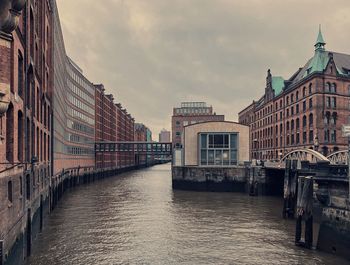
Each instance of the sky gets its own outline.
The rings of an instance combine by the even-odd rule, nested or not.
[[[115,101],[122,103],[137,121],[143,123],[151,129],[156,141],[161,128],[171,129],[172,108],[184,101],[204,101],[213,106],[214,110],[217,114],[225,114],[226,120],[237,121],[239,111],[264,94],[267,70],[271,69],[272,76],[280,76],[287,79],[310,59],[314,53],[314,46],[320,23],[327,50],[350,54],[350,1],[346,0],[282,0],[99,0],[57,0],[67,53],[83,70],[86,77],[93,83],[103,83],[107,91],[115,96]]]

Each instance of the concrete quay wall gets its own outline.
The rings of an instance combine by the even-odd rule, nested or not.
[[[230,167],[203,167],[181,166],[172,166],[172,184],[174,189],[205,191],[240,192],[244,192],[253,195],[280,195],[283,190],[283,173],[274,177],[268,176],[265,168],[261,167],[240,166]],[[271,184],[272,182],[279,183],[279,185]]]

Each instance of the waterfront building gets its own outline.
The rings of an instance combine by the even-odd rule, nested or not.
[[[268,69],[266,81],[265,94],[258,100],[253,102],[239,113],[239,122],[246,125],[250,126],[251,154],[253,159],[280,159],[287,153],[295,149],[308,148],[316,150],[325,155],[347,148],[347,139],[343,138],[341,132],[342,125],[350,123],[350,55],[326,50],[324,40],[320,29],[315,45],[315,51],[313,57],[308,60],[305,65],[297,70],[290,78],[286,80],[278,76],[273,76]]]
[[[137,142],[147,142],[147,129],[148,129],[144,124],[140,123],[135,123],[135,130],[134,141]],[[136,154],[135,157],[135,161],[136,165],[140,165],[148,163],[147,162],[147,156],[144,154]]]
[[[81,68],[71,59],[67,57],[64,42],[58,11],[54,1],[55,8],[53,13],[54,23],[54,54],[53,58],[54,62],[53,99],[53,128],[54,132],[53,151],[54,160],[53,169],[53,174],[55,175],[60,173],[64,170],[80,167],[95,167],[94,145],[95,135],[95,89],[92,83],[85,77]]]
[[[171,134],[171,132],[165,129],[164,130],[163,128],[159,134],[159,142],[162,143],[167,143],[171,142],[170,136]]]
[[[172,123],[172,139],[173,147],[177,148],[181,148],[182,144],[182,136],[184,129],[184,127],[190,124],[194,124],[199,122],[212,121],[224,121],[225,119],[224,115],[217,115],[213,110],[212,106],[208,106],[205,102],[182,102],[180,107],[173,108]]]
[[[95,90],[96,96],[95,95],[96,123],[96,142],[115,142],[117,139],[117,108],[115,104],[113,95],[109,94],[105,94],[105,90],[104,85],[100,84],[95,86]],[[117,167],[117,153],[97,153],[96,156],[96,168],[110,168]]]
[[[28,224],[35,216],[40,222],[33,223],[33,230],[42,226],[40,215],[34,215],[39,208],[43,212],[47,211],[46,203],[48,202],[51,170],[52,152],[51,146],[52,134],[52,85],[53,81],[52,48],[52,7],[50,1],[43,1],[33,0],[28,2],[22,1],[6,1],[0,5],[0,162],[0,202],[0,213],[0,264],[5,260],[15,242],[23,253],[19,253],[20,257],[24,253],[30,253],[30,247],[24,251],[23,244],[25,239],[27,243],[32,241],[32,230],[26,228]]]
[[[208,166],[213,167],[223,167],[236,166],[246,161],[249,161],[249,128],[250,127],[233,122],[225,121],[212,121],[208,122],[204,122],[188,125],[184,127],[183,139],[183,166],[195,166],[204,167]]]
[[[135,136],[134,135],[135,121],[134,119],[120,103],[116,103],[117,112],[116,110],[117,116],[117,120],[116,124],[117,128],[117,141],[120,142],[130,142],[134,141]],[[133,166],[135,163],[135,159],[133,151],[128,153],[118,153],[117,156],[117,163],[118,167],[124,167]]]

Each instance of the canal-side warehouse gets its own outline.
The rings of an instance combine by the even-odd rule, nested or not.
[[[173,187],[182,189],[209,190],[244,191],[245,189],[247,180],[245,167],[243,166],[245,162],[249,161],[249,149],[250,145],[249,138],[249,127],[238,123],[226,121],[212,121],[188,125],[184,127],[183,140],[183,149],[175,151],[175,155],[174,161],[176,161],[173,167]],[[180,159],[176,156],[181,156]]]

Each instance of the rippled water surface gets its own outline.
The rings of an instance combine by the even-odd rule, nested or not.
[[[244,194],[230,193],[214,193],[179,191],[172,191],[170,165],[162,165],[151,168],[125,174],[80,187],[66,194],[47,221],[44,229],[35,242],[32,256],[28,261],[28,265],[52,265],[56,264],[77,265],[149,264],[315,264],[350,264],[345,261],[328,254],[294,247],[294,222],[281,219],[282,199],[272,197],[250,197]]]

